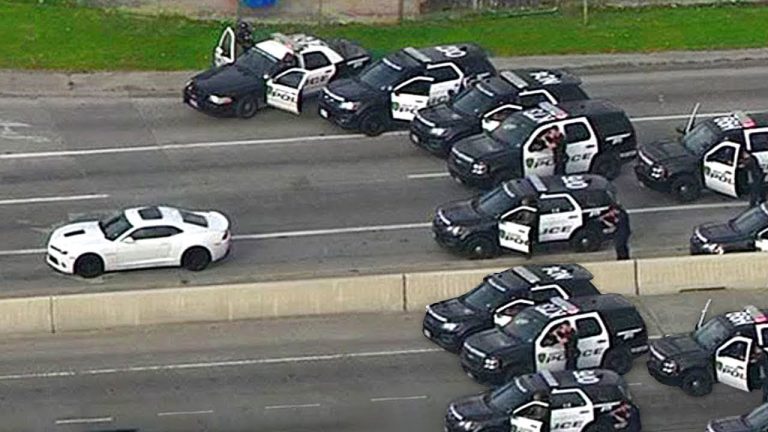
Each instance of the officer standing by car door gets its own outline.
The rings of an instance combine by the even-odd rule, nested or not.
[[[567,322],[566,322],[560,325],[556,334],[559,340],[559,343],[563,345],[566,359],[566,370],[577,370],[577,361],[580,353],[578,347],[578,336],[574,328]]]
[[[554,175],[565,175],[568,158],[564,136],[558,127],[553,127],[548,130],[545,136],[545,140],[549,149],[553,151],[554,167]]]
[[[525,256],[528,261],[532,258],[534,247],[538,243],[539,231],[539,222],[538,203],[536,199],[528,197],[522,201],[522,205],[533,208],[535,212],[526,212],[525,215],[531,219],[523,221],[524,224],[530,227],[528,234],[528,250]]]
[[[765,201],[764,183],[764,178],[765,174],[762,169],[756,157],[743,149],[740,155],[739,169],[743,170],[749,191],[750,205],[752,207],[759,205]]]
[[[763,348],[758,348],[760,357],[759,360],[760,368],[759,375],[761,380],[762,396],[762,403],[768,402],[768,355]]]
[[[614,244],[617,256],[617,260],[629,260],[629,250],[628,243],[631,231],[628,213],[624,209],[617,205],[612,205],[609,210],[601,219],[608,227],[615,228],[614,237]]]

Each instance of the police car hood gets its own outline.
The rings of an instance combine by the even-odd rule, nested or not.
[[[707,432],[749,432],[752,430],[745,420],[745,416],[733,416],[714,420],[709,423],[707,427]]]
[[[689,334],[684,335],[677,335],[664,337],[657,340],[651,341],[650,345],[652,350],[663,356],[664,360],[671,359],[683,355],[697,354],[706,355],[704,348],[699,345]]]
[[[502,350],[506,350],[517,346],[521,343],[520,339],[507,334],[503,332],[498,328],[494,328],[476,333],[468,338],[464,343],[468,346],[487,355],[490,355]]]
[[[484,400],[484,395],[472,395],[456,400],[449,405],[449,414],[458,421],[467,420],[484,420],[494,417],[496,414]]]
[[[449,127],[464,124],[470,121],[478,121],[470,117],[466,117],[451,108],[448,104],[443,103],[435,106],[425,108],[419,111],[419,116],[432,123],[437,127]]]
[[[659,163],[683,161],[697,161],[696,156],[686,149],[680,142],[671,140],[661,140],[645,145],[640,148],[640,151],[654,162]]]
[[[476,210],[473,204],[474,200],[470,200],[455,201],[444,205],[438,208],[437,213],[438,217],[442,219],[445,224],[452,225],[458,225],[475,223],[484,219],[483,215]]]
[[[479,312],[466,306],[457,299],[453,298],[430,305],[430,313],[438,319],[442,318],[448,322],[456,322],[469,320],[477,316]]]
[[[201,90],[206,93],[224,93],[241,89],[241,88],[250,87],[257,83],[263,82],[263,78],[246,69],[241,68],[236,65],[226,65],[210,69],[193,77],[194,84]]]
[[[367,86],[356,78],[347,78],[343,79],[337,80],[331,82],[327,85],[327,89],[333,94],[342,98],[346,101],[359,102],[367,102],[372,98],[379,98],[385,95],[384,91]]]
[[[454,149],[474,159],[480,159],[489,155],[506,151],[510,149],[509,146],[495,140],[489,135],[485,133],[482,133],[465,138],[454,145]]]
[[[704,239],[706,243],[715,243],[736,241],[748,236],[737,231],[727,222],[722,223],[709,223],[700,225],[697,229],[698,234]]]

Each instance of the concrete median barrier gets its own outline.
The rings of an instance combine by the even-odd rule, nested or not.
[[[51,301],[50,297],[31,297],[27,298],[17,298],[0,300],[0,333],[7,334],[48,333],[52,332],[51,309]]]
[[[404,275],[405,287],[405,311],[423,311],[427,305],[442,300],[458,296],[468,291],[478,285],[486,275],[504,270],[506,268],[487,268],[483,269],[437,272],[409,273]]]
[[[638,291],[640,295],[670,294],[687,290],[724,288],[733,289],[758,289],[768,287],[768,255],[763,253],[752,253],[750,254],[736,254],[716,256],[695,256],[660,258],[637,260],[637,279]]]
[[[633,296],[638,295],[635,268],[636,265],[634,260],[628,260],[624,261],[602,262],[582,263],[582,265],[594,275],[593,283],[603,293],[615,293],[627,296]]]

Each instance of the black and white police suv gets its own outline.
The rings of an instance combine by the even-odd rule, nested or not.
[[[691,333],[668,336],[650,342],[650,354],[647,366],[650,375],[663,384],[680,387],[687,394],[693,396],[703,396],[711,392],[714,383],[719,382],[747,392],[759,388],[761,383],[758,363],[750,362],[757,350],[765,349],[768,336],[768,318],[765,310],[761,310],[754,306],[747,306],[741,311],[727,313],[714,317]]]
[[[684,203],[699,198],[703,188],[735,198],[749,193],[745,179],[737,171],[740,150],[745,149],[754,155],[765,171],[768,166],[768,114],[746,114],[742,112],[735,112],[729,115],[705,120],[694,126],[695,112],[679,139],[656,142],[641,146],[638,155],[635,171],[638,180],[647,187],[662,192],[668,192]]]
[[[603,432],[614,431],[637,432],[641,430],[640,410],[633,402],[625,379],[611,370],[596,370],[568,371],[553,372],[546,370],[539,373],[520,376],[503,386],[478,395],[469,396],[450,402],[447,411],[444,430],[448,432]]]
[[[527,307],[521,311],[506,325],[476,333],[465,340],[460,352],[461,366],[467,374],[479,382],[495,384],[507,382],[511,377],[543,370],[563,370],[566,366],[566,357],[563,345],[559,343],[556,333],[561,325],[568,324],[577,331],[580,354],[577,360],[577,369],[607,368],[623,374],[631,370],[634,358],[646,352],[648,342],[646,324],[634,305],[619,294],[605,294],[582,297],[573,297],[568,300],[556,297],[545,303]]]
[[[454,179],[470,186],[491,187],[504,180],[532,175],[552,175],[554,171],[553,153],[541,139],[554,126],[564,134],[565,151],[569,157],[566,167],[566,174],[595,173],[610,179],[618,177],[624,159],[634,157],[636,142],[635,131],[624,110],[604,100],[565,102],[556,106],[546,102],[535,108],[522,111],[511,115],[492,130],[462,139],[454,144],[448,159],[448,169]]]
[[[763,404],[754,409],[748,414],[736,416],[731,416],[710,421],[707,425],[706,432],[763,432],[768,431],[768,404]]]
[[[303,97],[311,93],[316,93],[332,80],[353,75],[370,62],[370,54],[364,49],[344,39],[339,39],[324,41],[315,37],[301,34],[284,35],[275,33],[269,39],[256,43],[240,56],[236,56],[235,35],[231,28],[226,28],[215,53],[214,67],[192,78],[186,85],[183,92],[183,102],[195,109],[211,115],[234,116],[245,118],[253,117],[259,109],[269,106],[297,114],[301,111]]]
[[[517,313],[526,307],[547,301],[553,297],[568,298],[576,296],[596,295],[601,293],[591,282],[593,275],[582,266],[575,264],[556,264],[552,265],[533,265],[519,266],[486,276],[478,286],[462,296],[432,304],[427,307],[423,325],[423,334],[429,339],[445,349],[457,352],[467,337],[480,331],[490,329],[495,325],[503,326],[510,322]]]
[[[416,145],[442,157],[447,156],[456,141],[483,132],[483,125],[495,125],[512,114],[521,110],[536,107],[542,102],[557,104],[563,102],[590,99],[581,87],[581,79],[562,70],[520,69],[518,70],[501,70],[497,76],[485,78],[461,92],[454,100],[419,110],[410,126],[410,139]]]
[[[485,52],[478,46],[471,44],[439,46],[418,49],[409,47],[387,56],[369,66],[356,77],[332,82],[324,90],[320,102],[319,115],[341,127],[359,131],[370,136],[378,135],[400,123],[410,122],[418,109],[447,101],[474,81],[496,73]]]
[[[705,223],[695,228],[690,239],[690,251],[691,255],[708,254],[720,254],[736,252],[763,252],[768,251],[768,206],[764,203],[748,209],[726,222],[716,223]]]
[[[468,200],[451,202],[437,208],[432,223],[433,236],[438,244],[450,250],[477,259],[497,256],[506,250],[524,253],[530,252],[529,232],[538,224],[538,244],[562,242],[568,242],[576,252],[597,251],[603,242],[612,238],[614,232],[604,227],[600,220],[611,205],[618,205],[615,186],[602,177],[588,174],[576,176],[535,176],[509,181],[486,193]],[[528,205],[527,200],[537,200],[537,206]]]

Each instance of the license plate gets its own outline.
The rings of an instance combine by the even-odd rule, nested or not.
[[[319,112],[321,116],[322,117],[327,119],[328,117],[328,112],[324,109],[320,109]]]
[[[192,99],[189,100],[190,105],[191,105],[196,108],[198,108],[198,104],[196,100]]]
[[[419,141],[420,141],[418,136],[412,133],[410,136],[411,140],[415,143],[419,143]]]
[[[426,329],[425,330],[424,328],[423,333],[427,338],[431,338],[432,336],[430,331]]]

